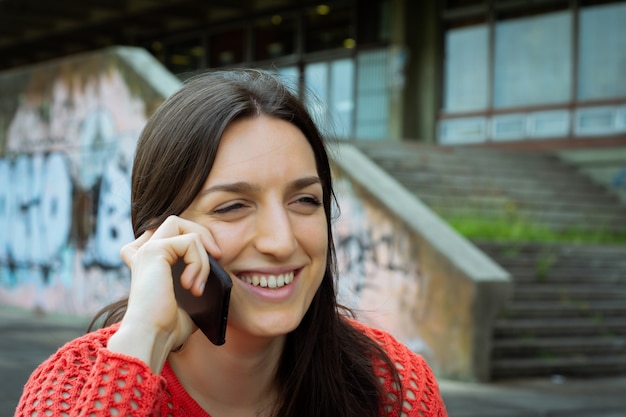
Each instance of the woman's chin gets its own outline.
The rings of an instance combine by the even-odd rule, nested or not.
[[[291,332],[296,329],[300,322],[300,320],[294,320],[293,316],[286,318],[284,314],[279,317],[266,317],[264,321],[261,317],[257,317],[257,320],[249,321],[244,324],[234,323],[227,328],[227,338],[228,336],[228,330],[233,329],[233,332],[241,336],[246,336],[264,338],[271,338],[283,336]]]

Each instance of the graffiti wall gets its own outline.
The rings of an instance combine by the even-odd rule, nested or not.
[[[334,221],[334,235],[337,251],[339,275],[339,293],[341,302],[355,311],[359,318],[375,326],[389,331],[415,351],[428,355],[428,349],[421,336],[417,333],[418,323],[423,318],[423,310],[428,304],[424,298],[427,293],[428,280],[422,274],[416,257],[417,249],[415,241],[403,223],[392,217],[371,198],[357,188],[345,177],[335,171],[335,184],[339,208]]]
[[[125,295],[130,274],[118,255],[121,246],[133,239],[130,218],[130,175],[135,144],[140,130],[153,106],[154,95],[147,90],[114,55],[105,53],[79,57],[0,76],[2,95],[2,153],[0,157],[0,303],[74,314],[90,314],[108,302]]]

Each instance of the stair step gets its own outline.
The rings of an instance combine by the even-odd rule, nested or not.
[[[493,345],[493,358],[499,359],[509,357],[513,355],[517,358],[538,357],[548,357],[553,356],[564,357],[581,354],[588,355],[626,355],[626,336],[618,337],[608,337],[607,336],[594,338],[573,337],[551,338],[521,338],[496,340]]]
[[[502,314],[506,319],[527,318],[542,318],[546,319],[553,318],[582,318],[586,317],[595,318],[604,318],[615,317],[626,318],[626,303],[624,300],[612,301],[581,301],[575,302],[569,301],[514,301],[508,304],[505,310]]]
[[[593,283],[601,283],[626,284],[626,271],[622,268],[611,268],[607,266],[597,267],[578,268],[574,267],[569,268],[565,267],[553,268],[549,266],[544,267],[540,266],[509,266],[501,264],[514,278],[516,282],[523,283],[582,283],[586,282]]]
[[[507,193],[507,195],[525,197],[533,197],[537,198],[553,196],[576,197],[580,198],[587,197],[596,197],[605,202],[614,202],[618,200],[605,189],[593,184],[580,184],[573,189],[571,180],[558,182],[548,181],[544,179],[516,178],[495,178],[493,174],[483,177],[477,176],[471,172],[458,174],[452,173],[441,174],[428,172],[424,173],[387,168],[388,172],[398,180],[417,192],[434,193],[441,187],[445,187],[446,191],[461,195],[466,195],[470,192],[474,193],[483,190],[487,191],[495,189]]]
[[[626,285],[620,285],[599,283],[587,284],[522,284],[518,282],[514,286],[513,301],[541,301],[548,300],[569,301],[576,302],[580,301],[603,300],[609,301],[614,300],[620,300],[626,305]]]
[[[435,181],[443,183],[470,184],[478,183],[497,184],[515,184],[524,188],[530,185],[535,185],[540,181],[552,187],[567,189],[572,182],[572,173],[555,171],[548,167],[542,169],[526,166],[498,168],[494,166],[489,166],[488,171],[483,168],[479,168],[464,164],[452,165],[448,162],[439,168],[424,164],[418,160],[383,160],[376,158],[377,164],[384,169],[406,179],[421,182]],[[590,180],[579,184],[580,188],[599,191],[604,189]]]
[[[377,143],[368,141],[355,143],[360,149],[374,159],[386,163],[400,163],[409,166],[427,167],[434,169],[444,170],[463,166],[482,167],[487,166],[493,169],[513,170],[523,168],[531,172],[541,172],[548,169],[552,172],[570,172],[569,164],[563,162],[558,158],[549,153],[530,152],[526,153],[518,151],[496,151],[484,149],[479,150],[462,147],[457,148],[451,147],[441,147],[418,144],[410,144],[405,142],[395,143],[391,146],[387,143]]]
[[[561,375],[568,376],[583,376],[618,375],[626,373],[626,355],[612,355],[592,356],[578,355],[569,357],[545,358],[498,359],[492,361],[492,374],[494,378],[533,376]]]
[[[541,318],[511,319],[501,318],[496,321],[494,328],[494,335],[496,339],[518,337],[561,337],[584,336],[621,336],[626,335],[626,317],[594,317],[592,318],[570,318],[562,319],[548,318],[550,319]]]

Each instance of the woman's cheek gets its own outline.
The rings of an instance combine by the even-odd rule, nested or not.
[[[209,229],[222,253],[220,263],[227,264],[239,254],[246,247],[250,235],[249,226],[247,226],[245,222],[239,222],[237,223],[221,223],[210,226]]]

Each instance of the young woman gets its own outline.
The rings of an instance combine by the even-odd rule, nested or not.
[[[335,261],[331,227],[332,183],[329,163],[322,137],[301,102],[271,74],[254,69],[206,73],[191,80],[161,106],[149,120],[140,137],[134,161],[132,191],[132,219],[136,240],[123,248],[122,257],[133,273],[128,298],[105,309],[103,327],[69,343],[35,370],[25,388],[15,414],[21,416],[240,416],[339,416],[352,417],[405,416],[447,416],[435,379],[425,361],[387,334],[358,323],[337,304],[335,288]],[[177,304],[173,291],[171,267],[182,257],[186,265],[180,284],[200,296],[210,269],[207,252],[219,262],[233,279],[225,345],[213,345]]]

